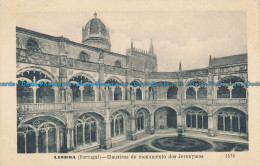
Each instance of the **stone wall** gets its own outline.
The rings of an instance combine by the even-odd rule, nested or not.
[[[144,71],[155,72],[157,71],[157,60],[155,56],[152,56],[148,54],[150,53],[143,51],[143,52],[133,49],[129,52],[129,50],[127,54],[129,57],[129,67],[134,70],[140,71]]]

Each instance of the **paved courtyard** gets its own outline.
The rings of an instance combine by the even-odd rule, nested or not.
[[[119,142],[116,146],[111,148],[107,150],[103,149],[95,149],[84,151],[80,151],[80,153],[89,152],[165,152],[168,150],[164,150],[160,148],[158,148],[152,145],[152,142],[160,138],[169,137],[177,137],[177,133],[172,133],[168,134],[164,132],[158,132],[152,135],[144,134],[143,133],[142,138],[141,138],[135,141],[124,140]],[[209,137],[205,134],[207,133],[201,133],[185,132],[184,134],[183,132],[183,137],[188,138],[192,138],[205,141],[209,143],[212,146],[208,149],[202,151],[207,151],[207,152],[211,151],[213,152],[232,151],[247,151],[248,149],[248,142],[247,140],[243,138],[230,136],[226,136],[222,135],[223,136]],[[199,150],[191,150],[194,151],[201,151]],[[175,152],[178,150],[174,150]]]

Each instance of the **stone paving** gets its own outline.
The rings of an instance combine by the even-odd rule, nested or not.
[[[156,133],[152,135],[146,134],[146,136],[134,141],[126,140],[121,141],[119,146],[113,147],[110,149],[96,149],[90,150],[80,151],[80,153],[91,152],[125,152],[129,150],[138,146],[145,145],[149,147],[150,147],[156,151],[161,152],[167,152],[164,150],[162,150],[155,147],[151,145],[151,142],[157,138],[158,138],[166,136],[177,136],[177,133],[156,132]],[[238,137],[231,136],[227,135],[222,135],[214,137],[210,137],[205,133],[186,132],[182,134],[184,135],[182,136],[197,138],[205,140],[209,142],[213,145],[213,149],[214,148],[217,146],[215,142],[216,141],[227,143],[235,143],[248,144],[248,141],[245,139]],[[215,151],[211,149],[210,149],[206,151]]]

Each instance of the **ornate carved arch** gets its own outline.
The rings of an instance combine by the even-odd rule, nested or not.
[[[82,72],[78,72],[80,73],[77,73],[73,75],[69,78],[69,80],[75,77],[81,76],[85,76],[84,77],[89,79],[92,83],[95,83],[96,81],[93,76],[92,76],[89,74]]]
[[[32,71],[37,71],[42,73],[46,75],[50,78],[52,82],[57,82],[58,79],[50,72],[45,69],[42,68],[37,66],[29,66],[31,67],[26,67],[21,69],[17,71],[16,75],[22,74],[23,72]]]

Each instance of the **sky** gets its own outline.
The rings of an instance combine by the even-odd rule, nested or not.
[[[153,42],[154,51],[157,55],[158,63],[158,71],[163,72],[171,72],[178,71],[179,62],[181,61],[183,70],[203,68],[208,66],[209,56],[216,57],[220,57],[238,54],[247,53],[247,27],[246,12],[240,11],[175,11],[169,12],[165,11],[155,11],[125,12],[97,11],[97,17],[101,19],[110,31],[111,51],[125,55],[126,49],[130,48],[132,38],[134,47],[148,51],[151,38]],[[18,13],[16,23],[17,26],[55,36],[63,36],[81,44],[82,38],[82,28],[90,19],[94,17],[94,12],[89,12],[41,13]]]

